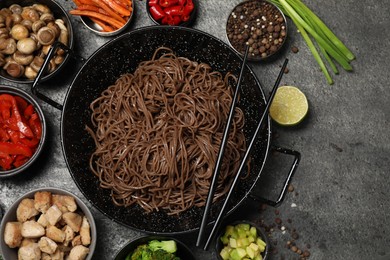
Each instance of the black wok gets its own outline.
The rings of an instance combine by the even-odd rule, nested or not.
[[[91,126],[89,105],[96,98],[123,73],[133,72],[141,61],[150,60],[156,48],[163,46],[171,48],[177,55],[186,57],[193,60],[210,64],[213,69],[224,73],[231,72],[238,76],[242,61],[241,57],[237,55],[233,49],[220,40],[208,34],[194,29],[177,27],[152,26],[135,30],[112,40],[99,48],[83,65],[71,84],[64,102],[61,125],[62,146],[66,162],[72,177],[81,191],[91,203],[110,219],[136,230],[149,233],[160,234],[176,234],[190,232],[198,229],[202,218],[203,208],[193,208],[182,213],[177,216],[170,216],[163,212],[155,212],[148,214],[138,206],[132,206],[127,208],[114,206],[110,196],[110,191],[100,188],[98,178],[89,170],[89,159],[95,148],[93,140],[85,129],[86,124]],[[265,96],[261,84],[249,66],[247,66],[242,79],[242,91],[238,105],[243,109],[246,117],[245,136],[249,142],[265,107]],[[231,199],[228,214],[237,208],[247,197],[259,177],[267,157],[270,147],[271,134],[269,117],[267,122],[258,137],[252,151],[250,173],[249,177],[240,181]],[[214,221],[222,205],[222,202],[212,204],[210,222]],[[60,104],[55,105],[61,109]]]

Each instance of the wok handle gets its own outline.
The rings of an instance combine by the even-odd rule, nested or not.
[[[269,205],[275,207],[279,206],[283,201],[289,186],[291,180],[299,164],[301,157],[301,156],[300,152],[293,150],[285,148],[274,146],[272,149],[278,152],[288,155],[294,156],[294,160],[290,169],[289,173],[286,178],[283,184],[282,190],[279,194],[278,199],[275,201],[265,198],[251,194],[249,195],[252,199],[260,201]]]
[[[48,53],[41,68],[40,69],[31,87],[31,90],[34,95],[50,105],[60,110],[64,109],[63,108],[63,105],[58,103],[39,91],[38,87],[40,83],[41,79],[46,72],[51,59],[52,59],[56,52],[58,48],[62,49],[68,54],[72,57],[78,56],[82,61],[86,60],[84,58],[80,56],[75,54],[72,49],[65,45],[58,41],[54,43],[53,44]]]

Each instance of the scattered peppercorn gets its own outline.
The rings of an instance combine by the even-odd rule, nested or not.
[[[293,53],[297,53],[299,51],[298,47],[294,46],[293,45],[291,49]]]
[[[233,10],[228,19],[226,30],[228,38],[231,44],[239,53],[244,54],[246,49],[246,45],[249,45],[249,58],[258,59],[263,59],[268,57],[278,51],[284,43],[287,33],[286,21],[283,15],[276,6],[266,1],[250,0],[237,5]]]

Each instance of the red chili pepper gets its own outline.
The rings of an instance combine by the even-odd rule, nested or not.
[[[24,98],[17,96],[13,96],[9,94],[2,94],[0,97],[0,169],[7,170],[11,169],[13,167],[18,167],[26,163],[36,150],[42,135],[42,127],[39,116],[36,112],[32,104],[29,104]]]
[[[19,132],[17,131],[13,131],[15,130],[8,129],[7,134],[8,132],[9,138],[10,139],[12,143],[16,143],[20,142],[21,137]]]
[[[186,4],[187,0],[179,0],[178,3],[180,6],[184,6]]]
[[[178,3],[179,0],[159,0],[159,5],[164,8],[172,6]]]
[[[30,119],[29,122],[29,124],[34,134],[35,138],[40,139],[41,137],[42,131],[42,127],[38,116],[36,115],[38,114],[33,114]]]
[[[33,137],[33,134],[31,130],[27,125],[25,122],[23,122],[22,118],[19,112],[16,100],[14,97],[8,94],[4,94],[0,95],[0,100],[7,100],[11,102],[12,106],[12,110],[11,117],[15,119],[16,126],[18,127],[20,132],[24,134],[25,136],[29,137]]]
[[[154,5],[156,6],[151,6],[149,9],[152,16],[155,20],[159,20],[165,17],[166,16],[163,10],[159,5]]]
[[[159,0],[149,0],[148,4],[150,8],[152,6],[158,5]]]
[[[181,22],[181,20],[179,16],[175,16],[167,15],[163,18],[162,23],[163,24],[175,26],[173,25],[179,25]]]
[[[29,119],[34,112],[35,112],[34,108],[30,103],[25,109],[23,113],[27,120],[28,119]]]
[[[10,137],[7,132],[7,131],[1,128],[0,129],[0,141],[3,142],[7,141],[11,138]]]
[[[190,18],[190,15],[183,15],[185,14],[181,15],[181,19],[183,22],[187,22]]]
[[[8,119],[11,115],[11,111],[12,103],[10,101],[4,100],[0,100],[0,110],[1,114],[0,114],[3,120],[4,120]]]
[[[21,97],[17,96],[14,96],[15,99],[17,103],[18,107],[20,111],[24,111],[28,105],[27,101]]]
[[[183,15],[187,16],[191,16],[190,15],[194,8],[194,4],[193,4],[192,0],[188,0],[186,5],[184,6],[183,11]]]
[[[33,152],[34,151],[37,146],[39,142],[39,139],[37,138],[28,139],[26,138],[21,138],[19,142],[31,148]]]
[[[5,142],[0,142],[0,151],[1,151],[6,154],[11,155],[16,155],[20,154],[29,157],[31,157],[33,154],[32,150],[27,146],[22,144],[17,144]]]
[[[169,25],[179,25],[182,21],[180,16],[175,16],[174,15],[172,24]]]
[[[183,8],[184,7],[176,5],[178,6],[173,6],[165,8],[164,7],[164,12],[168,15],[173,16],[171,17],[176,16],[181,16],[183,13]]]
[[[7,170],[11,169],[12,164],[13,160],[13,158],[9,156],[3,157],[1,156],[1,152],[0,155],[0,168],[3,168],[3,170]]]
[[[13,164],[14,167],[18,167],[26,163],[29,159],[30,158],[21,155],[17,155],[14,160],[12,164]]]

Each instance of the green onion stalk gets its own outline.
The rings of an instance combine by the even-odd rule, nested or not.
[[[315,59],[319,65],[329,84],[333,84],[333,80],[321,56],[316,47],[317,45],[322,55],[326,60],[334,73],[338,75],[338,70],[334,62],[335,60],[345,71],[351,71],[353,70],[350,62],[355,59],[355,56],[333,32],[327,27],[323,21],[300,0],[268,0],[272,3],[279,7],[286,16],[290,17],[306,42]],[[312,39],[315,41],[316,45],[314,43]]]

